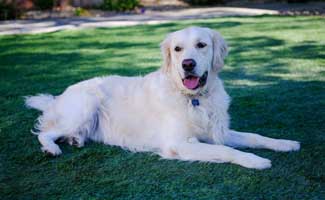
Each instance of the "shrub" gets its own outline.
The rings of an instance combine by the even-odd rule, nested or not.
[[[21,10],[20,10],[16,7],[14,3],[7,3],[0,1],[0,20],[6,20],[19,18],[19,17],[21,14]]]
[[[191,5],[209,5],[222,4],[226,2],[223,0],[182,0],[185,2]]]
[[[90,14],[86,9],[79,7],[78,6],[75,10],[75,12],[74,12],[76,16],[90,16]]]
[[[53,8],[54,4],[54,0],[35,0],[34,2],[36,7],[42,10],[48,10]]]
[[[306,3],[310,0],[287,0],[288,3]]]
[[[136,7],[139,6],[139,0],[104,0],[103,3],[102,8],[106,10],[117,11],[121,11],[132,10]]]

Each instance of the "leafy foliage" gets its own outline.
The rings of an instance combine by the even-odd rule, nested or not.
[[[7,20],[14,19],[18,18],[21,14],[21,10],[17,9],[14,3],[7,3],[4,1],[0,1],[0,20]]]
[[[78,16],[90,16],[90,14],[86,9],[79,7],[78,6],[75,10],[75,15]]]
[[[196,6],[205,5],[212,5],[221,4],[225,3],[225,0],[182,0],[185,2],[191,5],[198,5]]]
[[[139,0],[104,0],[102,7],[102,8],[106,10],[117,11],[123,11],[132,10],[139,5]]]
[[[54,0],[34,0],[34,3],[36,7],[42,10],[48,10],[53,8],[54,4]]]

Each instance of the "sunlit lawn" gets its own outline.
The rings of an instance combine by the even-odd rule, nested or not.
[[[122,28],[106,28],[56,32],[47,34],[0,37],[0,199],[140,199],[280,199],[325,199],[325,34],[324,17],[266,17],[237,17],[195,21],[187,21],[150,26],[141,26]],[[194,162],[182,162],[171,160],[162,160],[157,156],[146,153],[131,153],[116,147],[112,147],[92,143],[81,149],[62,144],[64,154],[57,158],[48,157],[41,153],[39,144],[36,137],[30,133],[38,113],[24,108],[22,96],[43,92],[55,94],[59,94],[68,86],[78,81],[93,77],[114,74],[134,76],[143,75],[157,69],[161,63],[159,44],[167,33],[190,25],[206,26],[220,31],[230,44],[230,54],[226,61],[226,66],[220,75],[223,79],[227,90],[233,98],[230,110],[232,118],[232,127],[239,130],[257,132],[267,136],[297,140],[302,142],[302,151],[290,153],[278,153],[266,150],[258,150],[244,149],[272,160],[273,168],[262,171],[252,170],[229,164],[209,164]]]

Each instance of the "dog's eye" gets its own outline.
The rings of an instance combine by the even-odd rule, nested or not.
[[[177,46],[173,49],[177,52],[179,52],[183,49],[181,47]]]
[[[205,43],[201,42],[200,42],[197,44],[197,48],[203,48],[207,45]]]

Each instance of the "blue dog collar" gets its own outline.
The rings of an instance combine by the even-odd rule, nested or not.
[[[192,99],[191,102],[194,107],[201,105],[200,104],[199,100],[197,99]]]

